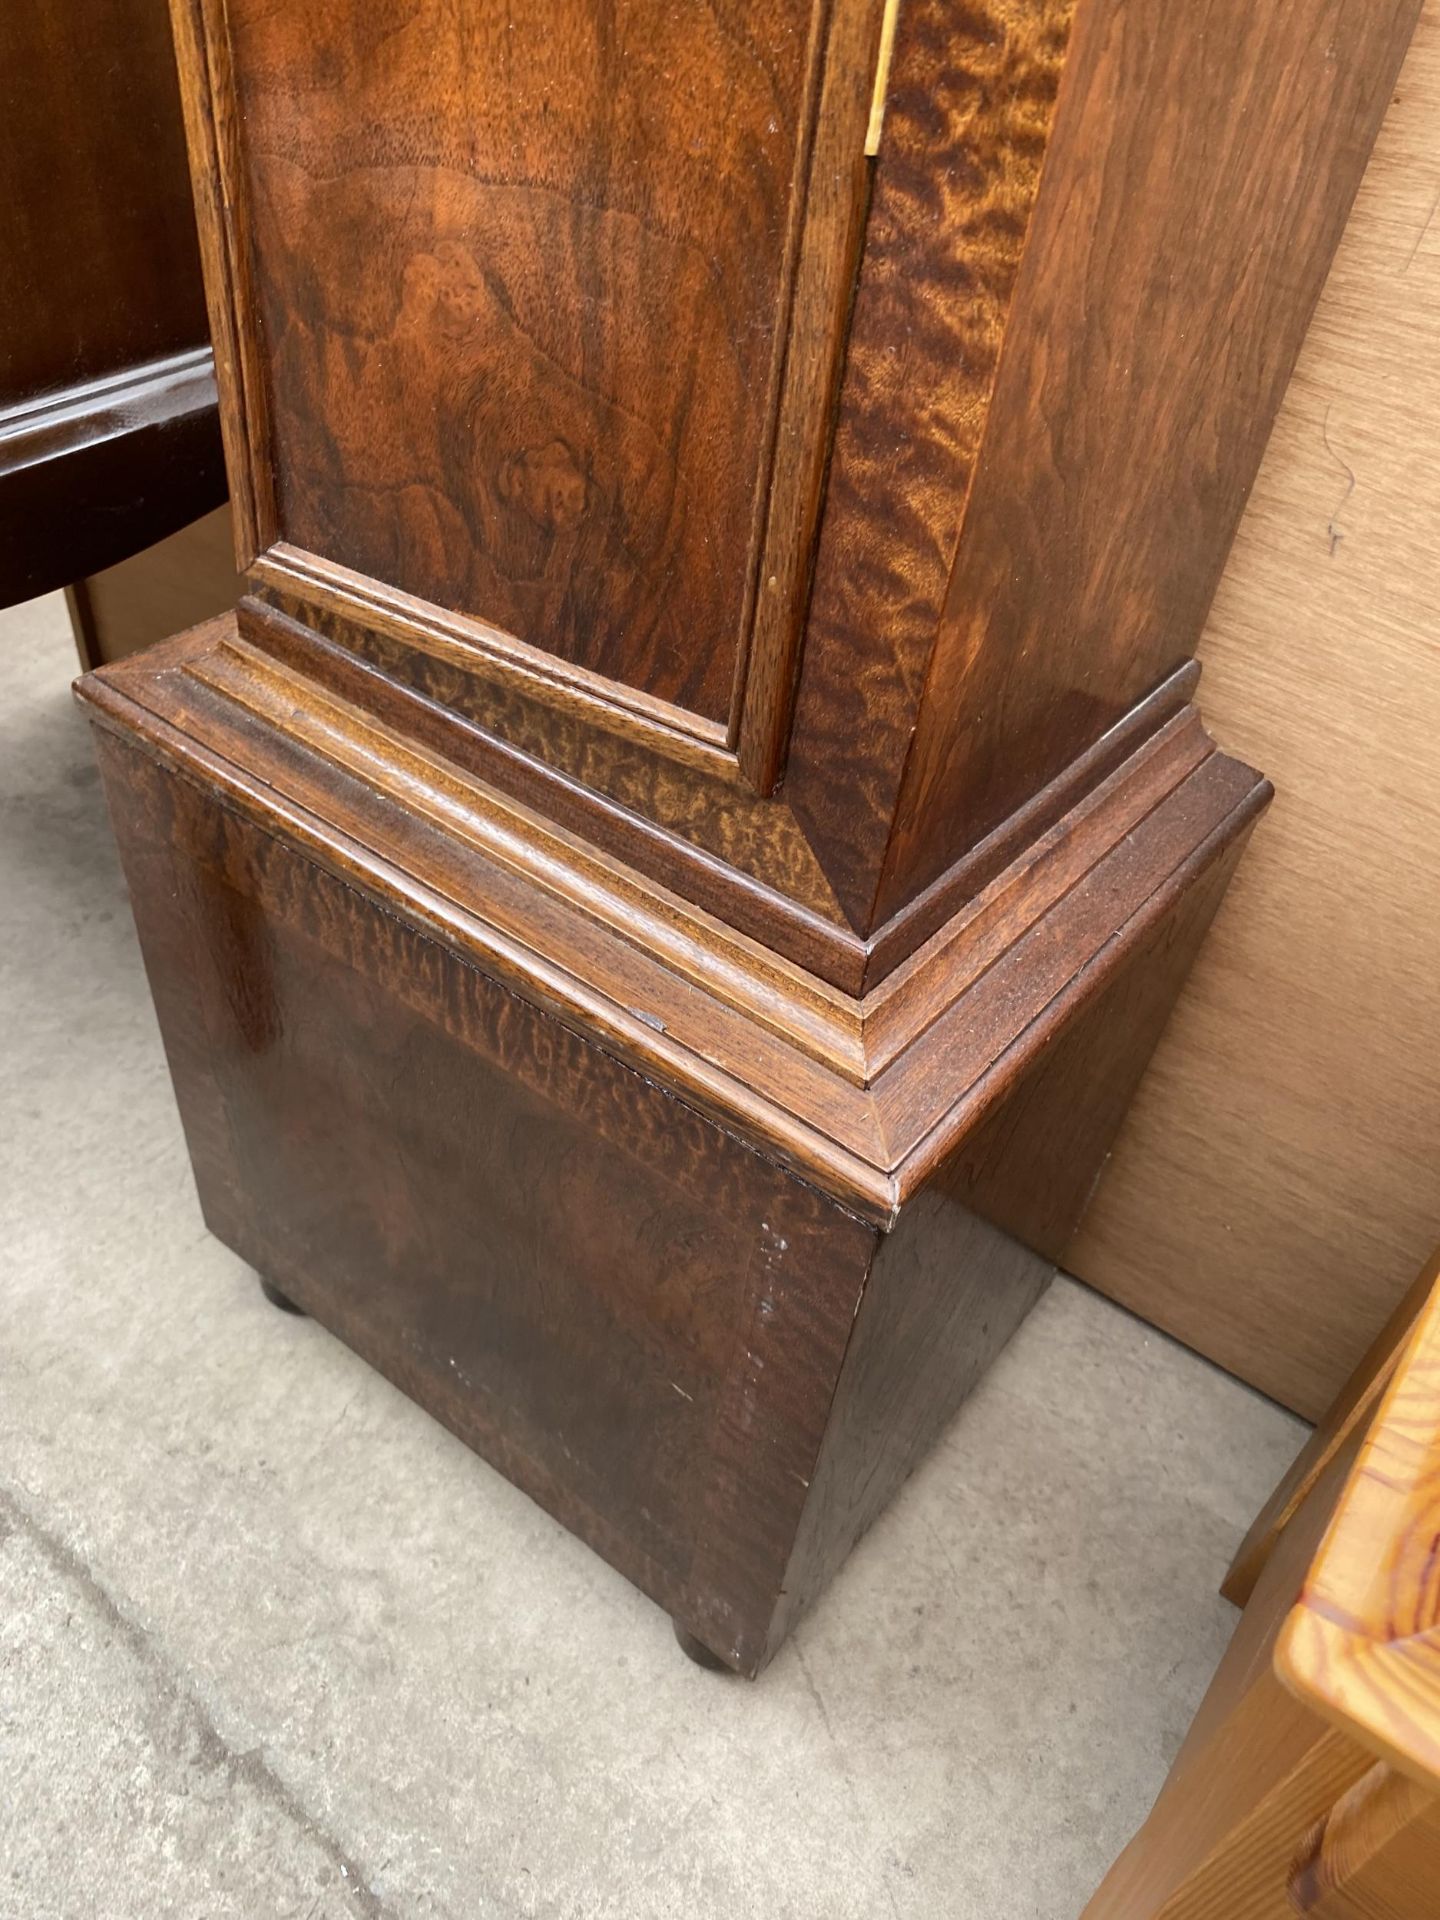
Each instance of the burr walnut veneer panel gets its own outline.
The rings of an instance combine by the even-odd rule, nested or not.
[[[244,156],[272,400],[278,529],[286,540],[447,609],[476,616],[545,651],[721,724],[729,717],[753,592],[804,182],[827,8],[800,0],[738,10],[558,0],[540,7],[451,6],[433,0],[338,11],[321,0],[285,6],[230,0],[235,89],[246,105]]]
[[[641,0],[610,10],[389,0],[371,6],[175,0],[217,339],[230,370],[230,462],[252,588],[240,625],[258,644],[292,648],[298,622],[316,668],[367,686],[366,667],[453,717],[451,753],[704,907],[854,994],[877,981],[1184,704],[1189,653],[1403,50],[1417,0],[1312,0],[1274,13],[1229,0],[1179,10],[1159,0],[996,0],[957,9],[914,0],[899,6],[889,76],[877,75],[880,0],[693,11]]]

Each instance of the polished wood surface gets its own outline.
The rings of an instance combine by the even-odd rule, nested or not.
[[[235,612],[84,683],[208,1220],[274,1286],[354,1345],[670,1609],[681,1628],[741,1673],[760,1669],[1027,1309],[1068,1239],[1269,786],[1215,746],[1194,706],[1190,642],[1405,38],[1413,0],[1303,0],[1263,30],[1229,0],[1188,12],[1114,0],[943,8],[837,4],[501,8],[175,0],[177,40],[246,593]],[[959,663],[944,638],[979,526],[1025,528],[1069,502],[1063,553],[1105,555],[1082,624],[1062,602],[1082,575],[1019,542],[1014,580],[1046,644],[998,622]],[[959,740],[976,804],[931,807],[912,776],[941,740]],[[912,629],[862,600],[879,570],[914,594],[931,654],[893,663]],[[858,596],[838,654],[827,609],[839,565]],[[1225,350],[1179,350],[1177,314]],[[1137,331],[1143,391],[1116,371]],[[1156,598],[1134,590],[1163,549]]]
[[[1084,1920],[1292,1920],[1297,1913],[1337,1920],[1430,1920],[1440,1879],[1440,1595],[1435,1579],[1437,1488],[1440,1484],[1440,1288],[1431,1288],[1379,1405],[1360,1417],[1373,1367],[1354,1381],[1324,1429],[1332,1439],[1322,1464],[1308,1451],[1276,1496],[1288,1510],[1270,1534],[1244,1617],[1148,1821],[1085,1910]]]
[[[1330,1408],[1251,1527],[1232,1564],[1222,1590],[1235,1605],[1245,1607],[1275,1543],[1339,1452],[1346,1447],[1352,1435],[1367,1428],[1440,1278],[1439,1249],[1414,1283],[1334,1404]]]
[[[832,454],[828,508],[821,534],[786,791],[855,925],[870,929],[879,875],[969,489],[980,457],[995,381],[1054,123],[1075,0],[1044,0],[1018,9],[995,0],[957,10],[940,0],[919,0],[899,12],[884,127]],[[937,127],[936,94],[950,108]]]
[[[1378,1762],[1327,1814],[1306,1841],[1287,1888],[1293,1910],[1316,1920],[1421,1920],[1434,1909],[1437,1868],[1440,1864],[1440,1801],[1434,1792]]]
[[[506,60],[493,60],[489,11],[452,30],[434,9],[359,18],[177,0],[177,20],[243,549],[253,562],[241,626],[259,646],[318,630],[311,671],[353,658],[352,691],[384,678],[463,717],[469,765],[852,994],[877,983],[1172,716],[1189,691],[1186,661],[1408,34],[1417,0],[1314,0],[1272,16],[1218,0],[1200,10],[1040,0],[1020,8],[899,9],[877,151],[865,153],[884,8],[864,0],[747,29],[716,53],[709,28],[636,3],[597,45],[582,9],[557,7],[545,47],[505,26]],[[745,384],[751,400],[701,458],[672,385],[689,367],[697,391]],[[468,110],[479,69],[546,107],[519,134]],[[608,236],[638,228],[657,257],[643,286],[617,274]],[[726,524],[694,544],[671,508],[699,488]],[[684,604],[684,648],[653,625],[661,554],[668,591]],[[485,274],[459,260],[461,210],[487,233]],[[686,265],[697,220],[712,227],[713,284]],[[663,445],[664,486],[637,483],[644,437]],[[348,271],[355,233],[376,238],[371,272]],[[1181,346],[1184,329],[1229,344],[1224,359]],[[964,629],[967,603],[994,609],[993,629]],[[405,391],[430,397],[395,421],[402,359]],[[721,87],[735,125],[708,132]],[[543,294],[525,264],[551,259]],[[334,96],[310,80],[330,61]]]
[[[808,1162],[799,1114],[773,1139],[701,1070],[721,1031],[664,1019],[591,923],[591,979],[610,984],[608,1015],[562,978],[563,918],[520,893],[546,919],[545,950],[457,906],[457,795],[442,833],[417,789],[409,808],[306,748],[240,777],[198,698],[183,732],[93,681],[107,785],[207,1222],[288,1296],[347,1340],[649,1592],[731,1667],[755,1673],[1035,1298],[1052,1269],[1043,1244],[1067,1228],[1221,889],[1247,820],[1207,836],[1200,883],[1170,888],[1146,922],[1150,943],[1130,936],[1075,1007],[1029,1023],[1009,1075],[984,1093],[985,1124],[964,1127],[918,1204],[899,1213],[894,1184],[868,1197],[833,1150]],[[469,843],[463,892],[503,914],[504,865]],[[186,679],[174,643],[128,663],[162,691]],[[1047,1047],[1059,1022],[1075,1051]]]
[[[269,345],[279,537],[441,607],[476,614],[517,639],[722,726],[730,712],[755,585],[776,394],[781,376],[827,10],[806,0],[712,14],[648,3],[603,10],[574,0],[528,9],[373,4],[339,25],[325,0],[285,7],[235,0],[226,7],[236,90],[243,99],[260,324]]]
[[[1392,1765],[1431,1789],[1440,1787],[1440,1425],[1440,1294],[1437,1288],[1409,1339],[1317,1559],[1310,1568],[1300,1604],[1288,1622],[1276,1655],[1282,1678],[1325,1719],[1363,1741]]]
[[[822,533],[791,762],[791,798],[850,917],[867,930],[898,912],[1065,769],[1192,653],[1244,502],[1416,16],[1415,0],[1257,7],[1249,0],[1066,5],[966,8],[959,32],[946,5],[902,7],[885,139],[903,208],[890,206],[883,152],[876,197],[900,228],[872,227],[857,288],[854,343],[832,462],[834,505]],[[962,163],[938,168],[946,201],[937,209],[927,77],[939,70],[962,109],[951,126],[959,144],[974,138],[971,104],[1004,188]],[[955,373],[975,367],[984,408]]]
[[[415,922],[399,920],[187,780],[169,779],[135,747],[103,746],[102,760],[207,1223],[293,1299],[394,1380],[735,1666],[752,1672],[763,1657],[770,1613],[877,1232],[465,960]]]
[[[205,314],[169,23],[165,8],[151,0],[87,0],[84,6],[11,0],[0,15],[0,108],[6,131],[0,158],[6,190],[0,196],[0,253],[7,265],[2,358],[6,394],[38,394],[109,374],[124,365],[171,356],[204,344]]]
[[[258,825],[273,828],[279,807],[289,836],[407,919],[419,913],[478,966],[585,1026],[640,1070],[659,1078],[876,1223],[891,1227],[902,1205],[990,1115],[1050,1045],[1118,981],[1154,938],[1188,955],[1219,899],[1211,877],[1226,874],[1267,796],[1250,771],[1210,749],[1193,715],[1129,780],[1117,779],[1086,816],[983,898],[965,925],[861,1002],[849,1000],[567,838],[248,644],[230,618],[213,622],[80,689],[97,714],[219,790]],[[1053,1258],[1083,1204],[1089,1181],[1030,1192],[1019,1154],[1016,1202]],[[1140,1072],[1184,970],[1146,968],[1155,1011],[1131,1007],[1118,1023],[1129,1036],[1116,1057]],[[1106,1098],[1097,1135],[1088,1136],[1078,1110],[1064,1122],[1069,1147],[1097,1164],[1125,1103]],[[1099,1098],[1112,1061],[1095,1062],[1087,1097]]]
[[[1255,842],[1145,1082],[1069,1262],[1080,1276],[1313,1421],[1325,1412],[1440,1236],[1440,968],[1440,783],[1434,778],[1440,709],[1435,650],[1440,504],[1440,217],[1440,3],[1428,1],[1202,640],[1204,707],[1221,740],[1272,773],[1281,797]]]
[[[225,498],[219,430],[173,52],[164,0],[11,0],[0,12],[0,253],[6,286],[0,306],[0,605],[28,598],[104,568],[218,505]]]

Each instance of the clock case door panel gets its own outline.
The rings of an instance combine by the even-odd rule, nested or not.
[[[1230,0],[1179,10],[1159,0],[816,1],[812,10],[620,8],[599,65],[581,60],[596,10],[560,0],[494,50],[501,10],[476,0],[425,51],[415,35],[431,4],[261,10],[258,0],[175,0],[248,593],[240,633],[846,994],[872,991],[1193,712],[1189,655],[1412,24],[1417,0],[1305,0],[1278,13]],[[665,556],[662,625],[622,616],[641,575],[606,560],[616,524],[696,484],[725,521],[724,580],[658,507],[639,546]],[[693,238],[691,191],[724,208],[709,286],[637,269],[651,243],[635,208],[681,207]],[[743,365],[750,387],[717,452],[688,436],[674,381],[697,352],[728,393]],[[617,486],[645,419],[670,432],[672,487]],[[511,86],[552,114],[505,105],[482,135],[468,109]],[[753,343],[729,338],[741,307],[757,316]],[[617,220],[632,237],[626,266],[608,237]]]
[[[679,9],[650,0],[604,10],[577,0],[526,10],[405,0],[363,9],[181,1],[177,28],[202,83],[189,89],[201,195],[219,172],[220,323],[232,341],[240,403],[229,452],[249,470],[243,557],[261,587],[349,613],[361,628],[413,627],[508,692],[539,697],[735,779],[743,729],[751,761],[787,730],[793,652],[866,187],[863,141],[881,17],[872,0]]]

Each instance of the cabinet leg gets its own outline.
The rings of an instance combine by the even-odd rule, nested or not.
[[[707,1646],[687,1630],[677,1620],[672,1622],[677,1643],[688,1658],[698,1666],[707,1670],[727,1673],[732,1670]]]
[[[272,1305],[285,1312],[301,1317],[307,1317],[303,1308],[299,1306],[264,1276],[259,1276],[259,1283],[263,1295]]]

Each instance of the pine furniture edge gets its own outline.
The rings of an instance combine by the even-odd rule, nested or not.
[[[1275,1666],[1281,1681],[1327,1722],[1347,1732],[1423,1786],[1440,1789],[1440,1290],[1436,1285],[1401,1357],[1307,1576],[1300,1600],[1289,1616],[1276,1647]]]

